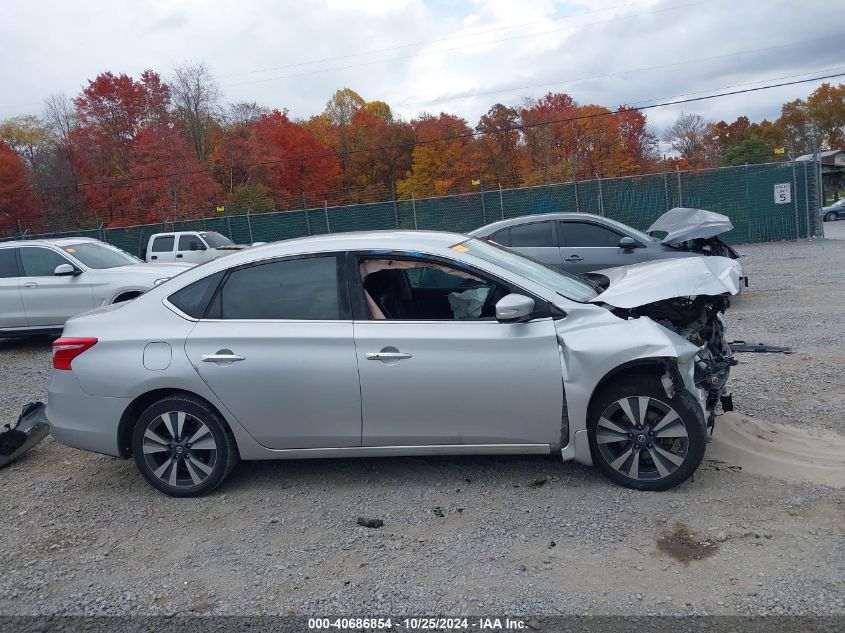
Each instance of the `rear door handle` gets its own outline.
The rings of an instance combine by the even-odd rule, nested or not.
[[[155,260],[159,258],[155,255],[152,255],[151,258],[153,260]]]
[[[183,254],[180,253],[175,256],[178,258],[183,258]]]
[[[242,361],[246,359],[244,356],[233,354],[211,354],[207,355],[202,355],[201,358],[202,362],[212,362],[217,363]]]
[[[382,361],[399,360],[412,358],[412,354],[400,352],[369,352],[365,354],[366,360],[377,360]]]
[[[30,281],[31,282],[25,282],[22,287],[29,288],[37,288],[39,283]]]
[[[571,262],[579,262],[583,261],[583,258],[577,255],[572,255],[564,259],[564,261]]]

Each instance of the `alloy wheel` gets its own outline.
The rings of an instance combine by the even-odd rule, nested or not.
[[[614,469],[624,476],[636,480],[658,480],[669,476],[683,464],[689,450],[689,436],[684,421],[672,407],[658,399],[646,396],[635,396],[619,399],[608,406],[599,419],[596,434],[596,443],[603,459]]]
[[[834,221],[836,220],[838,216],[834,213],[829,213],[826,218],[827,221]]]
[[[200,485],[212,474],[217,460],[217,444],[209,427],[199,419],[183,411],[172,411],[157,416],[148,423],[143,435],[143,448],[144,458],[154,476],[168,485],[181,488],[188,488]]]

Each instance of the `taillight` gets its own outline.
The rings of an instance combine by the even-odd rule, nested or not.
[[[52,343],[53,351],[53,368],[59,370],[71,370],[71,361],[96,344],[98,340],[97,338],[60,338]]]

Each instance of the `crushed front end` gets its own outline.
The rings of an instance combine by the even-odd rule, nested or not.
[[[673,298],[625,310],[616,310],[617,315],[629,318],[645,316],[689,341],[699,349],[694,368],[695,386],[706,394],[705,406],[708,426],[711,430],[715,421],[715,408],[720,401],[726,411],[732,409],[731,397],[725,393],[731,367],[736,364],[726,337],[726,326],[723,314],[730,304],[729,296],[703,296]]]

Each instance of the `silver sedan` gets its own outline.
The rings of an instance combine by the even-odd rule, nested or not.
[[[702,461],[708,428],[731,366],[720,314],[739,284],[736,263],[723,257],[688,258],[679,269],[667,272],[666,261],[610,271],[593,282],[558,272],[497,245],[453,233],[373,232],[297,239],[255,248],[204,264],[156,287],[134,301],[103,308],[68,321],[62,338],[54,342],[54,368],[46,414],[54,437],[67,445],[134,460],[143,476],[156,488],[173,496],[197,496],[217,488],[240,460],[452,454],[551,454],[597,466],[615,482],[638,489],[663,490],[685,481]]]

